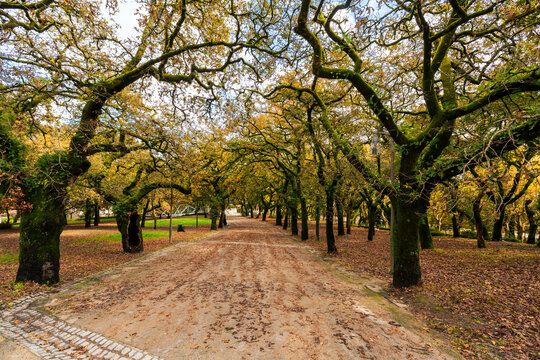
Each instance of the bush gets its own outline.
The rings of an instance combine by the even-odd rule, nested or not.
[[[430,231],[432,236],[447,236],[447,234],[438,230],[439,229],[431,228],[430,226]]]
[[[476,239],[477,235],[475,231],[471,230],[460,231],[460,236],[463,238]]]

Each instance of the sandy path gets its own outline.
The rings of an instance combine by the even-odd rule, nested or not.
[[[436,349],[434,341],[399,325],[401,309],[391,307],[386,300],[369,295],[363,286],[345,280],[323,266],[321,262],[300,243],[291,241],[291,237],[272,225],[244,218],[231,218],[229,228],[213,234],[197,243],[167,249],[117,269],[95,282],[70,288],[51,298],[45,307],[55,315],[76,326],[88,329],[120,342],[137,347],[164,359],[428,359],[450,358]]]

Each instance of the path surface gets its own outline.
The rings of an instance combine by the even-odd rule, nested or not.
[[[228,229],[214,233],[196,243],[180,244],[132,262],[89,280],[75,284],[47,297],[30,299],[0,313],[0,333],[11,339],[18,339],[35,353],[49,359],[155,359],[445,359],[451,357],[440,351],[434,340],[411,330],[410,316],[380,297],[331,270],[304,246],[274,226],[250,219],[232,218]]]

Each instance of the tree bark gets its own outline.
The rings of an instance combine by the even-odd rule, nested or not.
[[[225,215],[223,209],[220,213],[218,225],[218,229],[219,227],[220,229],[224,227],[224,219]]]
[[[307,208],[306,201],[304,197],[302,197],[300,201],[301,207],[301,240],[307,240],[309,236],[309,220]]]
[[[115,216],[117,223],[117,228],[121,234],[123,251],[126,253],[138,253],[144,251],[142,231],[140,224],[140,216],[136,210],[126,211],[122,209],[122,205],[120,204],[115,205]]]
[[[502,241],[502,228],[503,228],[505,213],[506,207],[504,204],[499,207],[498,215],[499,215],[494,223],[493,228],[491,241]]]
[[[344,221],[343,207],[341,202],[341,198],[337,197],[335,200],[337,216],[337,222],[338,236],[345,236]]]
[[[337,253],[337,248],[335,242],[333,223],[334,213],[334,202],[335,184],[334,180],[331,185],[325,189],[326,195],[326,232],[327,252],[331,254]]]
[[[418,228],[421,216],[423,215],[423,205],[417,200],[411,202],[410,197],[403,197],[394,198],[392,205],[395,205],[395,217],[394,232],[393,236],[394,240],[394,264],[393,285],[396,287],[408,287],[422,284],[420,263],[419,255],[420,251],[418,237]]]
[[[460,230],[457,217],[456,214],[452,214],[452,222],[453,238],[457,238],[460,237]]]
[[[317,241],[320,241],[320,197],[321,196],[317,195],[317,201],[315,218],[316,224],[315,226],[316,238]]]
[[[84,214],[85,224],[85,228],[87,228],[91,227],[92,219],[92,214],[93,210],[91,201],[88,197],[85,202],[85,210]]]
[[[289,218],[289,213],[288,210],[285,214],[284,220],[283,221],[283,225],[282,225],[284,230],[287,230],[288,226]]]
[[[352,207],[350,203],[349,203],[347,207],[346,214],[346,232],[347,234],[351,234],[351,224],[352,218],[351,220]]]
[[[376,215],[377,205],[374,203],[370,203],[366,202],[366,203],[368,210],[368,241],[372,241],[374,237],[375,233],[375,229]]]
[[[475,223],[475,227],[477,234],[477,248],[486,248],[483,226],[480,209],[480,203],[483,196],[483,192],[481,192],[473,202],[473,215]]]
[[[518,242],[522,242],[523,238],[523,226],[521,222],[521,220],[519,216],[516,216],[515,220],[517,233],[516,239]]]
[[[514,241],[516,240],[515,233],[516,225],[514,216],[511,216],[508,220],[508,231],[505,235],[505,240],[510,241]]]
[[[19,242],[19,265],[15,281],[34,281],[41,284],[45,283],[52,284],[59,282],[60,255],[59,246],[61,233],[65,225],[64,206],[64,196],[54,193],[51,189],[41,188],[27,193],[27,198],[33,205],[32,210],[22,213],[21,218]]]
[[[211,224],[211,230],[217,230],[217,226],[218,210],[214,207],[213,206],[210,210]]]
[[[293,236],[297,236],[299,231],[298,228],[298,209],[294,207],[292,207],[289,209],[290,215],[290,223],[291,233]]]
[[[141,221],[141,228],[144,228],[145,226],[146,216],[148,212],[150,201],[148,198],[147,200],[143,210]]]
[[[278,205],[276,205],[276,216],[275,225],[277,226],[281,226],[283,225],[282,220],[282,214],[281,207],[278,203]]]
[[[527,200],[525,203],[525,208],[526,214],[529,224],[529,229],[527,239],[527,243],[530,244],[534,244],[536,241],[536,234],[538,226],[536,222],[534,209],[531,209],[530,206],[531,200]]]
[[[434,249],[433,240],[429,226],[427,214],[424,214],[420,219],[418,231],[421,249]]]
[[[95,227],[99,226],[100,220],[100,205],[98,200],[96,200],[94,204],[94,225]]]

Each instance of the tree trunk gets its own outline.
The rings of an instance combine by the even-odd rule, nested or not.
[[[293,207],[289,209],[290,215],[291,213],[290,219],[290,223],[291,233],[293,236],[297,236],[299,231],[298,230],[298,209],[295,207]]]
[[[250,207],[250,217],[253,218],[254,218],[254,212],[253,207]]]
[[[88,198],[87,197],[85,204],[84,221],[85,219],[85,228],[87,228],[91,227],[92,217],[93,208],[92,207],[91,200]]]
[[[210,210],[211,226],[210,230],[217,230],[217,223],[219,212],[216,207],[212,207]]]
[[[141,228],[144,228],[145,226],[146,215],[147,215],[149,207],[150,201],[148,198],[147,200],[143,210],[141,221]]]
[[[426,212],[420,219],[418,231],[419,240],[421,248],[422,249],[432,249],[434,248],[433,241],[428,221],[428,217]]]
[[[494,241],[502,241],[502,229],[503,227],[506,207],[505,205],[501,205],[498,212],[499,215],[495,222],[494,221],[492,236],[491,240]]]
[[[534,209],[531,209],[530,206],[531,200],[527,200],[525,203],[525,209],[527,217],[529,224],[529,229],[527,239],[527,243],[530,244],[534,244],[536,241],[536,234],[538,226],[537,225],[535,218],[535,213]]]
[[[280,226],[282,226],[282,214],[281,207],[278,203],[278,205],[276,205],[276,220],[275,225]]]
[[[316,236],[316,240],[319,241],[320,241],[320,197],[321,196],[317,195],[316,215],[315,218],[316,224],[315,228]]]
[[[460,237],[460,230],[457,217],[456,214],[452,214],[452,222],[453,238],[457,238]]]
[[[368,241],[372,241],[374,237],[375,233],[376,212],[377,206],[376,204],[372,204],[366,202],[366,203],[368,210]]]
[[[118,229],[121,234],[123,251],[127,253],[136,253],[144,251],[143,243],[142,230],[140,226],[140,216],[136,210],[128,211],[123,211],[119,208],[122,206],[115,205],[115,216]]]
[[[521,222],[520,216],[516,216],[515,220],[517,232],[516,240],[519,242],[522,242],[523,238],[523,226]]]
[[[351,223],[352,219],[351,218],[352,208],[350,202],[347,207],[346,214],[346,232],[347,234],[351,234]]]
[[[335,242],[333,223],[334,213],[334,186],[330,186],[330,187],[326,189],[326,230],[327,252],[331,254],[337,253],[337,248]]]
[[[224,227],[224,213],[223,209],[220,213],[218,225],[218,229],[219,227],[220,229]]]
[[[515,220],[515,216],[511,216],[509,219],[508,224],[508,231],[505,237],[507,241],[514,241],[516,240],[515,233],[516,225]]]
[[[337,220],[338,236],[345,236],[344,221],[343,207],[340,198],[336,198],[335,201],[336,204]]]
[[[267,217],[267,214],[269,210],[268,207],[265,206],[263,210],[262,217],[262,221],[265,222]]]
[[[94,204],[94,225],[95,227],[99,226],[100,220],[100,205],[98,200],[96,200]]]
[[[480,209],[480,205],[481,199],[483,196],[483,192],[481,192],[473,202],[473,215],[475,223],[475,227],[477,234],[477,247],[480,248],[486,248],[484,233],[481,215]]]
[[[418,229],[420,218],[423,214],[423,206],[418,200],[411,202],[410,199],[412,196],[403,198],[399,197],[392,200],[392,205],[395,205],[395,219],[393,239],[394,239],[394,262],[393,285],[396,287],[408,287],[422,284],[419,254],[420,252],[418,238]]]
[[[34,281],[41,284],[45,283],[52,284],[59,282],[60,253],[59,249],[60,235],[65,225],[64,206],[64,194],[58,194],[53,190],[45,188],[40,188],[26,194],[27,199],[32,203],[33,207],[29,212],[23,212],[21,218],[19,241],[19,267],[16,276],[16,281]]]
[[[284,230],[287,230],[288,226],[289,218],[289,213],[288,210],[285,214],[284,220],[283,221],[283,225],[282,225]]]
[[[307,208],[306,201],[304,197],[302,197],[300,201],[301,207],[301,240],[307,240],[309,236],[309,230],[308,213]]]

